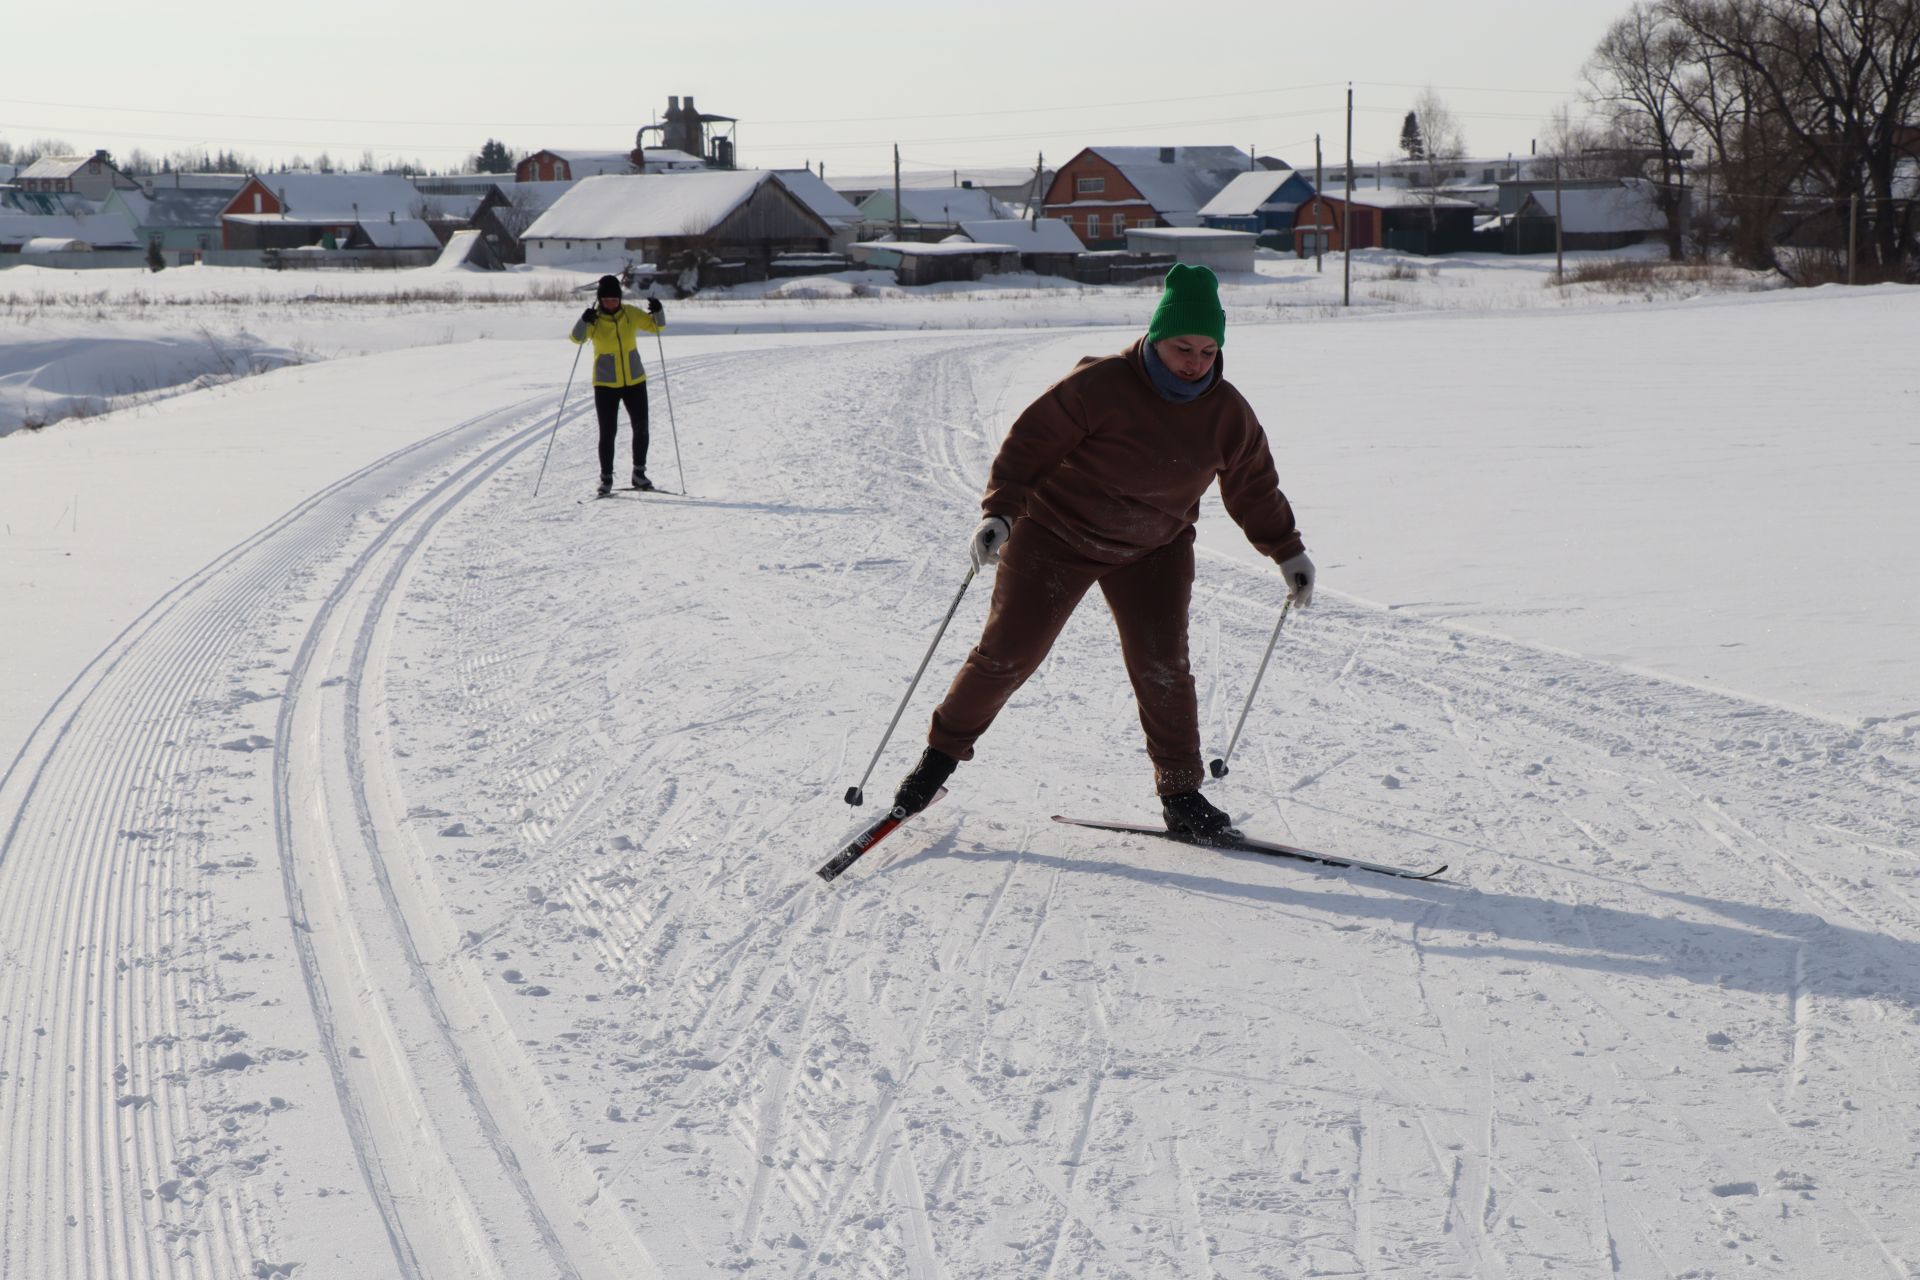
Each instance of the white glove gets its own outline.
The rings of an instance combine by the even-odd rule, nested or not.
[[[1002,550],[1010,534],[1010,523],[1000,516],[989,516],[984,518],[971,537],[969,545],[969,555],[976,570],[997,564]]]
[[[1288,597],[1295,607],[1304,609],[1310,606],[1316,578],[1315,566],[1303,550],[1280,563],[1280,568],[1288,588]]]

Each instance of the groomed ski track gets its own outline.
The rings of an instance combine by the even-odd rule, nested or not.
[[[1920,750],[1903,725],[1861,730],[1343,601],[1336,583],[1287,631],[1219,801],[1253,833],[1383,861],[1449,861],[1448,886],[1401,883],[1054,826],[1050,812],[1152,812],[1132,703],[1105,613],[1091,600],[943,802],[825,887],[812,870],[886,794],[982,614],[991,580],[976,583],[858,814],[841,804],[965,566],[959,550],[1022,371],[1117,345],[1118,335],[968,335],[771,347],[676,363],[675,402],[692,497],[577,506],[592,472],[582,403],[538,499],[530,498],[553,400],[519,394],[336,482],[169,593],[86,669],[0,784],[0,1276],[1098,1277],[1920,1275],[1920,1231],[1910,1210],[1920,1036]],[[1224,741],[1283,594],[1277,575],[1204,555],[1194,603],[1194,654],[1210,748]],[[653,470],[671,465],[664,398],[655,396]]]

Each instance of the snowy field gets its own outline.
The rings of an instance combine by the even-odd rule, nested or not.
[[[577,275],[0,272],[0,413],[70,418],[0,446],[0,1277],[814,1277],[1908,1277],[1920,1274],[1920,603],[1912,589],[1920,525],[1920,290],[1757,291],[1747,278],[1544,288],[1551,261],[1363,259],[1355,315],[1339,312],[1339,275],[1274,260],[1228,288],[1227,373],[1260,411],[1322,577],[1314,608],[1290,620],[1218,802],[1258,834],[1385,861],[1451,866],[1417,885],[1056,826],[1051,813],[1150,819],[1152,783],[1109,620],[1090,602],[939,805],[828,888],[811,874],[859,820],[839,796],[858,777],[960,579],[982,479],[1010,416],[1082,354],[1115,350],[1142,327],[1154,294],[1012,279],[924,294],[853,276],[671,304],[666,358],[688,493],[592,502],[591,411],[575,386],[537,498],[533,493],[568,367]],[[1206,509],[1192,629],[1208,751],[1225,746],[1284,592],[1213,502]],[[975,585],[868,790],[889,793],[985,610]],[[116,381],[134,350],[200,342],[228,363]],[[664,387],[655,380],[653,478],[679,487]]]

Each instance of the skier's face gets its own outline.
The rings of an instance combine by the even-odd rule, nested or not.
[[[1209,337],[1198,335],[1184,335],[1160,340],[1155,345],[1155,350],[1166,367],[1183,381],[1196,382],[1205,378],[1212,369],[1219,352],[1218,344]]]
[[[622,301],[616,296],[602,296],[597,300],[602,310],[610,313],[619,310]]]

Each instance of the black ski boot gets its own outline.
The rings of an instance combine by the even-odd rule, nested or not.
[[[632,475],[631,486],[634,490],[643,491],[652,491],[655,487],[643,471],[635,470]]]
[[[612,481],[611,476],[603,475],[600,480],[594,496],[602,498],[610,495],[612,488]]]
[[[1195,790],[1162,797],[1163,818],[1168,831],[1174,835],[1202,842],[1208,841],[1233,832],[1230,815],[1211,804],[1199,791]]]
[[[927,747],[913,770],[903,779],[895,793],[894,806],[908,816],[918,813],[931,802],[935,794],[952,774],[959,762],[953,757],[932,747]]]

